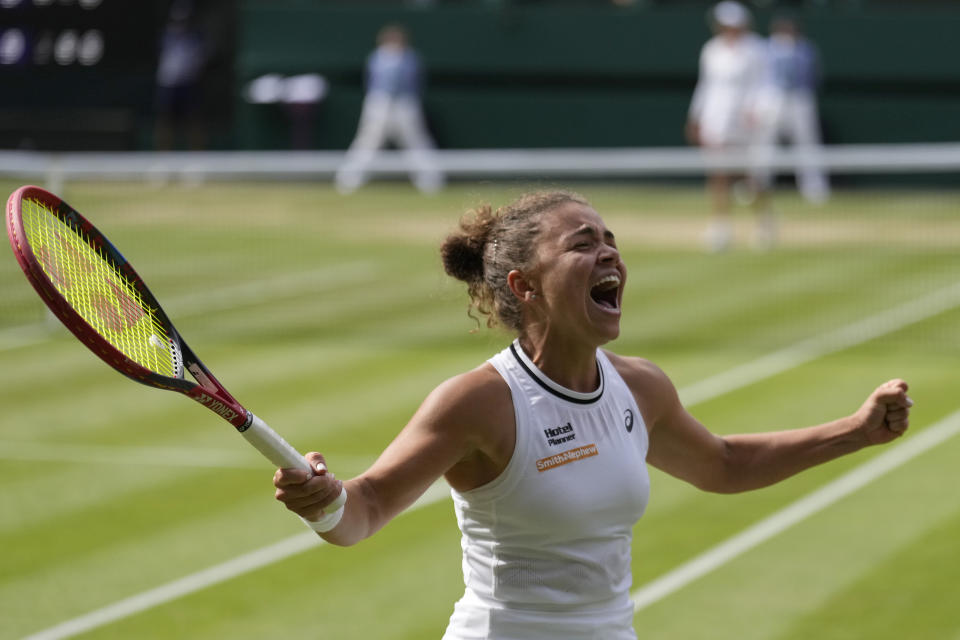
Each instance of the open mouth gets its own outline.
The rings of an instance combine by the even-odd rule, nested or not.
[[[591,287],[590,294],[592,300],[604,309],[617,310],[619,306],[619,289],[621,282],[620,277],[616,275],[608,275],[597,282]]]

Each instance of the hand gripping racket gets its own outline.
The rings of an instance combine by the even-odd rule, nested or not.
[[[138,274],[107,238],[79,213],[55,195],[35,186],[23,186],[8,198],[6,215],[7,231],[15,255],[27,278],[50,309],[78,339],[109,365],[133,380],[152,387],[180,392],[198,402],[229,422],[259,451],[277,467],[301,469],[311,474],[315,472],[303,456],[265,423],[235,400],[190,349]],[[346,501],[346,493],[342,492],[326,509],[327,513],[335,511]],[[195,381],[185,378],[184,371],[189,371]]]

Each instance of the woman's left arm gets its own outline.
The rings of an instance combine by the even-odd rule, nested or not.
[[[879,386],[854,414],[822,425],[785,431],[727,436],[721,439],[725,442],[724,483],[710,490],[726,492],[744,491],[768,486],[809,468],[859,450],[867,446],[887,443],[903,435],[909,425],[909,409],[912,403],[906,393],[908,385],[901,380],[891,380]]]
[[[804,470],[872,445],[887,443],[903,435],[909,425],[909,412],[912,402],[907,395],[908,384],[898,379],[888,381],[874,390],[858,410],[849,416],[817,426],[783,431],[723,436],[712,434],[682,406],[674,386],[664,373],[646,362],[636,371],[646,382],[638,397],[648,425],[650,446],[647,460],[651,465],[707,491],[722,493],[734,493],[769,486]]]

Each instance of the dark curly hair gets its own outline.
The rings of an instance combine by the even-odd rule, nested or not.
[[[523,271],[531,268],[543,213],[570,202],[587,205],[586,199],[575,193],[564,191],[547,191],[526,194],[509,204],[494,211],[488,203],[471,210],[461,217],[458,230],[450,234],[441,245],[441,255],[445,271],[451,276],[467,283],[470,300],[470,316],[474,308],[487,317],[487,327],[499,324],[516,332],[522,329],[522,309],[519,301],[512,293],[507,283],[507,274],[514,269]]]

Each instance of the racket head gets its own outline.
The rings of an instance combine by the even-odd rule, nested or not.
[[[181,392],[221,416],[243,433],[249,430],[248,440],[269,459],[282,466],[298,467],[312,473],[311,467],[302,456],[264,423],[238,403],[199,360],[177,333],[172,323],[136,271],[110,241],[90,222],[56,195],[38,187],[27,185],[18,189],[7,199],[6,227],[15,257],[30,282],[50,309],[77,338],[108,364],[130,378],[147,385]],[[196,383],[185,378],[184,370],[190,371]]]
[[[50,309],[77,338],[108,364],[128,377],[147,385],[187,392],[196,385],[184,379],[184,346],[175,329],[155,298],[129,263],[110,241],[91,223],[72,207],[55,195],[41,188],[28,185],[17,189],[8,199],[6,211],[7,232],[17,261],[30,282]]]

